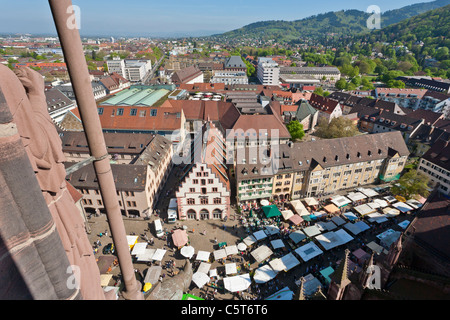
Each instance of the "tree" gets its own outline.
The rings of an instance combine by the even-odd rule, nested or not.
[[[320,119],[318,124],[316,128],[316,135],[321,138],[326,139],[331,139],[345,137],[349,137],[357,135],[359,131],[357,127],[352,120],[342,117],[338,117],[333,119],[329,122],[324,118]]]
[[[303,127],[303,125],[297,120],[292,120],[288,125],[287,123],[287,128],[291,136],[291,141],[300,140],[304,137],[305,133]]]
[[[342,90],[346,89],[347,85],[347,81],[346,83],[345,79],[341,79],[337,81],[336,80],[335,86],[338,90]]]
[[[415,170],[410,170],[404,174],[398,181],[395,185],[393,185],[391,189],[392,193],[403,196],[407,199],[411,198],[415,195],[419,195],[426,198],[429,194],[428,188],[429,178],[423,173],[419,171]]]

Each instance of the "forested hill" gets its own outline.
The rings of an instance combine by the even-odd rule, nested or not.
[[[327,35],[345,35],[350,36],[371,31],[367,27],[367,20],[371,14],[357,10],[344,10],[340,11],[325,13],[294,21],[287,21],[277,20],[256,22],[235,30],[219,35],[214,35],[217,37],[225,37],[229,39],[248,38],[255,38],[264,41],[272,39],[277,39],[277,41],[294,41],[301,38],[320,38]],[[399,9],[387,11],[381,15],[381,27],[385,27],[421,13],[450,4],[450,0],[437,0],[432,2],[420,3],[404,7]]]

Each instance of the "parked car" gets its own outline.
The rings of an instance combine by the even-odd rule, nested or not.
[[[103,254],[113,254],[115,252],[114,247],[115,246],[111,243],[107,244],[103,249]]]

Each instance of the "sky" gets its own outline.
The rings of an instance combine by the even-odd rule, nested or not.
[[[158,0],[72,0],[72,3],[80,8],[80,35],[85,36],[132,36],[132,35],[169,37],[174,36],[199,36],[215,34],[233,30],[254,22],[270,20],[280,20],[293,21],[326,12],[353,9],[364,11],[371,5],[377,5],[382,12],[421,2],[431,2],[427,0],[343,0],[339,1],[331,0],[285,0],[281,2],[262,0],[226,0],[222,1],[214,0]],[[0,0],[0,33],[56,34],[49,5],[47,0]]]

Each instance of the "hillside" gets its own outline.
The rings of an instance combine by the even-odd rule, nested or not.
[[[371,31],[367,27],[366,21],[371,14],[357,10],[344,10],[340,11],[325,13],[294,21],[285,21],[281,20],[263,21],[250,24],[238,29],[214,36],[217,37],[230,39],[247,38],[252,38],[259,39],[263,41],[272,39],[276,39],[280,42],[284,41],[288,42],[297,40],[303,38],[320,38],[326,35],[343,35],[350,36]],[[420,3],[389,11],[382,13],[381,27],[385,27],[435,8],[438,8],[450,4],[450,0],[436,0],[436,1],[425,3]]]

